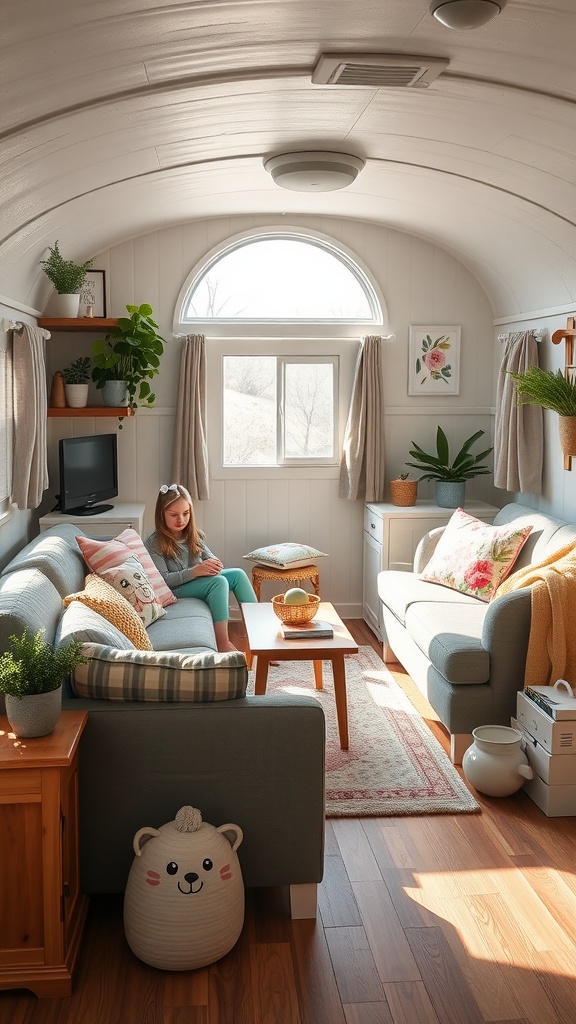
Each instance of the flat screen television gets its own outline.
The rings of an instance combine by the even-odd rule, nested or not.
[[[73,437],[61,439],[59,443],[59,509],[62,513],[78,515],[93,515],[113,509],[113,504],[103,504],[103,499],[118,496],[117,434],[98,434],[84,437]]]

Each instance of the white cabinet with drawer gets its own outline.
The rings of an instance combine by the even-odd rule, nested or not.
[[[127,528],[131,528],[143,537],[145,505],[140,503],[127,503],[117,502],[111,510],[91,515],[81,515],[63,514],[57,511],[52,512],[40,518],[39,523],[40,532],[44,532],[52,526],[68,523],[78,527],[88,536],[96,539],[108,539],[114,537]]]
[[[369,503],[365,505],[364,516],[363,574],[363,618],[380,639],[381,637],[377,588],[377,574],[384,569],[411,571],[415,550],[421,538],[432,529],[446,525],[455,510],[442,508],[431,502],[420,500],[413,506],[404,507],[386,503]],[[488,523],[492,522],[499,508],[483,502],[473,501],[465,504],[466,512]]]

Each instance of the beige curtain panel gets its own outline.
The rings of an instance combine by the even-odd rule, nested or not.
[[[14,442],[12,500],[20,510],[33,509],[39,506],[44,492],[49,486],[47,463],[47,393],[45,355],[45,340],[50,337],[50,333],[33,325],[24,324],[13,332],[13,386]]]
[[[494,486],[513,492],[540,494],[542,489],[543,445],[543,416],[541,407],[530,405],[517,406],[515,382],[507,375],[508,371],[521,372],[539,363],[538,346],[532,331],[510,333],[504,344],[504,349],[498,381],[495,424],[494,459]]]
[[[361,498],[367,501],[384,501],[385,467],[384,436],[384,396],[382,362],[383,337],[379,336],[368,336],[363,338],[357,361],[351,403],[345,433],[340,470],[339,496],[349,500]]]
[[[184,485],[190,492],[193,499],[205,500],[209,499],[209,480],[206,435],[206,376],[205,339],[204,335],[189,335],[184,340],[182,348],[173,445],[172,479]]]

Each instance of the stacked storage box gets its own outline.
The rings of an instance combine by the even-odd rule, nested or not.
[[[565,718],[557,719],[528,696],[527,692],[520,691],[517,696],[517,717],[512,719],[512,725],[523,733],[522,745],[534,773],[534,778],[525,782],[523,789],[548,816],[559,816],[576,815],[576,711],[571,719]]]

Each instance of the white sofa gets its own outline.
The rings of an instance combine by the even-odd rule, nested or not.
[[[384,662],[399,661],[431,704],[450,735],[452,760],[457,764],[472,740],[471,733],[475,727],[486,724],[509,725],[516,708],[516,693],[523,685],[531,617],[530,589],[522,589],[496,598],[490,603],[420,579],[419,575],[429,561],[444,528],[438,528],[425,535],[417,548],[412,572],[389,570],[381,572],[378,577]],[[576,526],[518,503],[510,503],[502,508],[494,519],[494,526],[506,524],[531,525],[532,530],[514,566],[514,570],[539,561],[551,552],[576,539]]]

